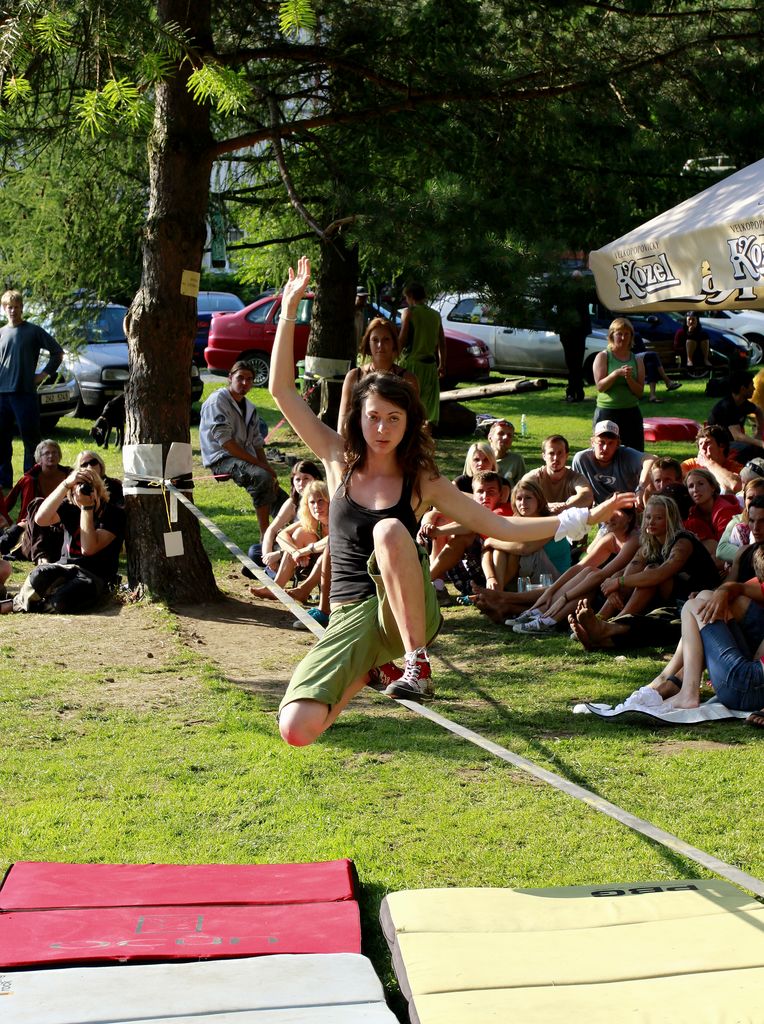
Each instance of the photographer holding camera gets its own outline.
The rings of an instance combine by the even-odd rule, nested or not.
[[[14,611],[49,611],[63,613],[74,613],[88,610],[100,599],[108,587],[117,577],[118,561],[125,533],[125,512],[109,501],[109,492],[101,476],[92,468],[81,467],[72,471],[66,478],[40,505],[35,516],[35,523],[42,527],[63,523],[65,537],[61,562],[40,565],[31,572],[14,601]]]

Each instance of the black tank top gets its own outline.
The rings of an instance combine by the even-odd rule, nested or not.
[[[713,558],[705,546],[691,531],[682,530],[677,533],[672,543],[671,548],[680,540],[690,540],[692,547],[692,553],[677,577],[675,582],[674,595],[678,597],[688,597],[691,593],[706,589],[715,589],[720,585],[721,581],[718,569]]]
[[[349,474],[344,479],[331,499],[329,515],[330,530],[331,572],[330,600],[332,604],[344,604],[364,599],[375,593],[375,587],[367,569],[367,562],[373,551],[373,528],[377,523],[387,519],[398,519],[414,538],[417,534],[417,521],[411,505],[412,486],[410,481],[403,479],[401,497],[393,507],[376,510],[364,507],[355,502],[346,491]]]

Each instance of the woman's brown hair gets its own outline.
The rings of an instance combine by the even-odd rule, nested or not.
[[[367,452],[361,425],[361,418],[364,402],[369,395],[374,394],[396,406],[406,413],[406,427],[402,438],[396,449],[396,459],[404,477],[411,481],[417,500],[422,499],[419,484],[420,474],[425,473],[434,479],[440,475],[434,460],[434,445],[428,429],[424,407],[412,388],[405,380],[392,374],[373,372],[363,377],[353,388],[348,409],[343,426],[345,441],[345,462],[349,471],[364,466]]]

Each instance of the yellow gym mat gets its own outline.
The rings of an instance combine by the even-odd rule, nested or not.
[[[642,1024],[726,1024],[764,1021],[764,906],[730,884],[715,879],[546,889],[438,889],[392,893],[382,902],[381,919],[401,988],[409,1002],[411,1024],[475,1024],[514,1021],[530,1024],[633,1021]]]

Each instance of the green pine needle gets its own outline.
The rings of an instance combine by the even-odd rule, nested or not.
[[[282,0],[279,9],[279,26],[282,33],[289,36],[295,36],[302,30],[312,29],[315,25],[316,21],[315,13],[310,0]]]

